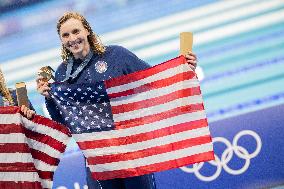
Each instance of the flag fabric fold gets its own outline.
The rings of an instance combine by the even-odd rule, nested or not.
[[[0,107],[0,184],[0,188],[35,189],[52,188],[54,171],[57,167],[59,162],[59,158],[64,151],[68,142],[71,137],[70,131],[66,127],[47,118],[37,115],[36,115],[30,120],[20,114],[20,107]]]
[[[180,56],[145,70],[140,71],[101,82],[77,84],[56,83],[52,84],[52,97],[72,134],[86,158],[93,177],[99,180],[130,177],[176,168],[190,164],[214,159],[213,148],[199,83],[195,73],[191,70],[184,57]]]

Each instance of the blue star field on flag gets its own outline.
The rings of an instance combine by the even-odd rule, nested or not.
[[[55,101],[62,117],[65,123],[74,134],[83,133],[88,133],[101,131],[112,130],[114,127],[112,114],[108,96],[105,89],[103,82],[98,82],[96,83],[72,84],[60,83],[56,83],[52,84],[51,96]]]

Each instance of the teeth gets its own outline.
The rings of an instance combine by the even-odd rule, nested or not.
[[[70,47],[74,47],[77,46],[83,42],[80,40],[75,42],[71,44],[70,43]]]

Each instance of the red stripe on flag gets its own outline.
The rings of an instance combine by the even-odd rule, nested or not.
[[[22,125],[16,124],[0,124],[0,134],[4,134],[17,133],[24,133],[24,131],[22,127]]]
[[[148,165],[134,168],[119,170],[112,171],[96,172],[92,172],[93,179],[94,178],[98,180],[104,180],[116,178],[123,178],[137,176],[151,173],[166,170],[180,167],[195,163],[207,161],[214,159],[214,155],[213,151],[208,151],[210,152],[206,152],[186,157],[169,161],[153,164]]]
[[[133,127],[137,126],[151,123],[165,119],[173,117],[184,114],[200,111],[205,109],[204,108],[203,104],[192,104],[190,105],[184,106],[175,108],[171,110],[165,111],[160,113],[142,117],[128,120],[125,121],[115,122],[115,127],[117,130],[122,129]]]
[[[57,130],[69,136],[71,136],[71,134],[67,127],[66,127],[63,125],[47,118],[43,117],[39,115],[35,115],[31,121],[35,123],[40,125],[44,125]],[[20,108],[15,106],[7,106],[4,108],[0,108],[0,114],[12,114],[21,113],[22,115]]]
[[[58,165],[59,161],[59,159],[55,158],[54,158],[43,152],[33,149],[31,149],[31,153],[33,158],[36,159],[41,160],[41,161],[46,163],[50,165]]]
[[[53,179],[54,172],[44,171],[40,171],[39,169],[38,173],[40,178],[43,179],[48,179],[52,181]]]
[[[90,141],[81,142],[77,142],[77,143],[82,150],[90,149],[101,148],[112,146],[117,146],[131,144],[149,140],[162,137],[169,135],[173,135],[177,133],[195,129],[204,127],[208,126],[206,118],[201,120],[183,123],[164,128],[156,130],[134,135],[124,137],[107,139]]]
[[[105,85],[107,89],[108,88],[123,85],[132,82],[140,80],[155,74],[166,70],[170,68],[172,68],[177,67],[177,66],[182,64],[186,64],[186,60],[184,56],[180,56],[173,59],[169,60],[165,62],[152,67],[148,69],[143,70],[125,75],[111,79],[105,81]]]
[[[0,148],[0,153],[30,153],[30,149],[28,145],[29,144],[21,143],[1,143]]]
[[[17,162],[13,162],[15,163],[0,163],[0,172],[35,172],[37,171],[35,167],[33,162],[25,163]]]
[[[42,179],[46,179],[53,180],[53,177],[54,173],[52,172],[46,171],[42,171],[38,170],[34,167],[34,163],[21,163],[17,162],[19,163],[0,163],[0,172],[37,172],[40,178]]]
[[[0,108],[0,114],[13,114],[20,113],[21,112],[19,107],[15,106],[5,106],[5,108]]]
[[[37,124],[46,126],[59,131],[62,133],[63,133],[68,136],[71,137],[71,134],[67,127],[61,124],[47,118],[37,115],[35,115],[33,119],[31,121]]]
[[[66,147],[65,144],[64,144],[57,140],[47,135],[39,133],[26,129],[25,128],[25,133],[28,138],[35,140],[44,144],[48,145],[53,148],[63,153],[64,152]]]
[[[144,92],[149,91],[160,88],[169,86],[179,82],[188,80],[192,79],[195,75],[195,73],[191,71],[192,72],[187,72],[181,73],[174,75],[174,76],[159,80],[149,83],[143,85],[135,88],[124,91],[121,92],[108,94],[108,95],[110,99],[120,97],[136,94]]]
[[[134,152],[130,152],[121,154],[117,154],[100,156],[91,157],[87,159],[89,165],[100,164],[116,162],[123,161],[132,160],[146,157],[155,155],[169,152],[186,148],[193,146],[198,145],[204,144],[212,142],[211,136],[209,135],[205,135],[207,136],[203,136],[195,138],[188,139],[168,144],[145,149]]]
[[[42,189],[41,183],[39,182],[34,182],[18,181],[16,182],[12,181],[0,181],[0,188],[3,189]]]
[[[199,95],[201,94],[200,87],[192,87],[194,88],[189,88],[181,90],[175,91],[166,95],[161,96],[144,100],[126,104],[116,106],[112,106],[112,113],[115,114],[123,113],[128,112],[135,110],[149,107],[157,105],[162,104],[175,100],[179,98],[182,98],[190,96]]]

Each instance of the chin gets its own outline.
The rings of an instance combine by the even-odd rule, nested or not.
[[[75,50],[70,50],[70,52],[74,55],[78,54],[82,54],[83,53],[83,49],[79,49]]]

